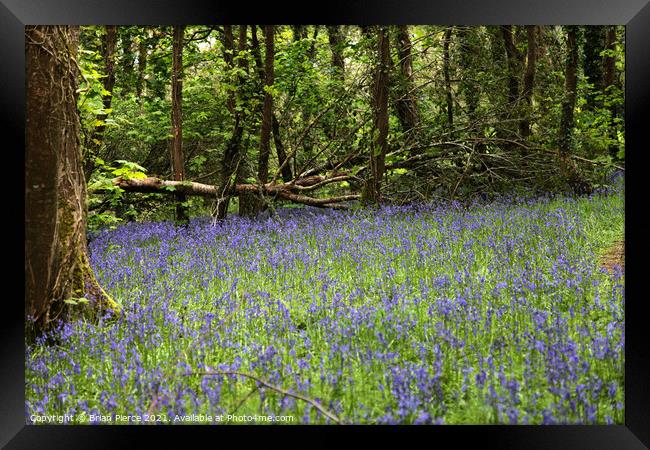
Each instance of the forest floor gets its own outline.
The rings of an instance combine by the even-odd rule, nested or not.
[[[624,190],[620,188],[588,197],[508,198],[465,206],[443,203],[342,211],[283,210],[276,218],[250,219],[234,216],[216,224],[209,218],[195,218],[184,228],[169,222],[133,222],[99,234],[89,244],[90,259],[102,287],[123,305],[124,314],[114,320],[108,315],[100,323],[68,322],[51,334],[60,344],[51,347],[42,342],[26,348],[26,412],[32,424],[41,415],[53,415],[71,423],[224,423],[261,422],[389,424],[624,424],[624,273],[614,267],[624,263]]]
[[[600,265],[606,269],[607,271],[611,273],[615,271],[615,267],[620,267],[624,272],[625,264],[625,241],[623,240],[618,241],[608,248],[606,252],[600,257]]]

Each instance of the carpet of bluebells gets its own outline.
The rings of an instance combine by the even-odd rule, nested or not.
[[[432,204],[345,211],[285,209],[267,219],[230,218],[218,224],[207,218],[196,218],[186,228],[169,223],[130,223],[95,236],[90,243],[91,261],[101,284],[125,309],[120,317],[105,316],[100,323],[75,322],[61,325],[53,334],[56,345],[39,343],[26,349],[26,415],[66,414],[77,417],[153,414],[172,424],[177,415],[263,414],[295,416],[295,423],[334,423],[308,402],[284,395],[242,375],[204,374],[221,371],[248,372],[271,384],[313,400],[346,423],[415,424],[501,423],[516,424],[623,424],[624,413],[624,273],[599,268],[598,255],[606,244],[623,237],[623,192],[622,187],[585,198],[506,198],[482,204]]]

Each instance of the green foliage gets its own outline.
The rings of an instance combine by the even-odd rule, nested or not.
[[[602,64],[602,56],[615,56],[617,83],[604,93],[584,75],[582,61],[578,68],[578,89],[574,130],[559,130],[561,107],[565,94],[566,30],[561,26],[542,27],[537,34],[538,55],[531,108],[509,104],[505,48],[499,27],[453,27],[449,49],[454,128],[447,125],[447,94],[443,74],[443,39],[448,26],[409,26],[413,69],[411,79],[401,75],[395,26],[390,28],[389,133],[387,164],[394,164],[418,153],[424,160],[389,173],[385,190],[401,193],[390,198],[398,201],[444,195],[470,196],[479,191],[523,189],[555,189],[556,162],[553,156],[560,133],[570,138],[576,154],[597,164],[579,164],[586,178],[595,182],[606,167],[625,163],[624,120],[624,32],[619,27],[615,49],[602,52],[592,64]],[[262,104],[266,92],[273,95],[274,114],[279,124],[278,135],[273,134],[269,172],[274,173],[278,166],[274,140],[280,140],[287,154],[296,154],[290,168],[301,171],[354,154],[359,157],[341,170],[355,173],[368,164],[369,153],[378,151],[373,121],[373,82],[377,59],[376,28],[341,26],[341,42],[336,49],[344,54],[345,70],[342,74],[334,70],[327,27],[308,26],[297,36],[291,26],[275,26],[274,85],[265,87],[260,75],[249,25],[246,50],[238,51],[239,29],[234,27],[234,64],[230,68],[224,59],[223,34],[203,26],[187,26],[183,56],[183,147],[187,179],[210,183],[219,179],[224,153],[232,139],[237,115],[243,127],[240,145],[246,154],[243,181],[254,183],[257,170]],[[170,177],[171,103],[170,99],[171,27],[118,27],[115,88],[111,98],[111,110],[103,109],[105,69],[102,54],[103,26],[82,27],[79,61],[81,69],[79,104],[85,148],[96,127],[106,127],[102,145],[87,160],[97,157],[107,161],[131,161],[140,167],[124,165],[111,169],[97,167],[107,176],[143,177],[145,172],[161,178]],[[124,205],[119,217],[139,219],[156,216],[172,218],[174,207],[167,205],[170,196],[136,196],[133,208]],[[420,126],[416,132],[403,132],[397,107],[402,92],[410,92],[417,103]],[[532,161],[499,139],[520,140],[518,122],[528,114],[532,133],[525,145],[549,151]],[[525,27],[513,26],[514,43],[519,56],[517,79],[521,89],[527,44]],[[357,192],[357,184],[349,185],[332,184],[319,193]],[[466,173],[467,147],[492,156],[480,158],[487,168],[474,157]],[[259,61],[264,65],[265,37],[258,27]],[[199,200],[195,212],[209,213],[209,201]],[[146,67],[140,67],[139,43],[147,50]],[[438,142],[456,142],[464,146],[453,151]],[[134,86],[142,75],[143,93],[138,98]],[[587,98],[593,98],[597,107],[587,106]]]
[[[138,164],[130,161],[122,160],[116,160],[112,166],[100,158],[95,158],[95,164],[97,168],[93,173],[88,185],[89,194],[88,203],[89,214],[87,219],[89,232],[105,228],[113,229],[117,225],[127,219],[136,219],[137,213],[132,204],[126,207],[124,191],[120,187],[113,184],[113,178],[120,177],[125,179],[132,178],[146,178],[146,170]],[[117,217],[116,213],[121,213],[124,217]]]

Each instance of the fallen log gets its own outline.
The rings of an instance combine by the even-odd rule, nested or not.
[[[153,193],[182,193],[186,195],[193,195],[218,198],[226,196],[236,196],[244,194],[252,194],[273,197],[277,197],[297,203],[318,207],[334,207],[338,208],[345,207],[341,203],[359,199],[361,195],[355,194],[324,198],[317,198],[300,194],[295,192],[304,191],[306,187],[326,185],[329,180],[332,182],[341,181],[341,177],[328,178],[324,176],[314,176],[307,180],[298,180],[292,183],[268,183],[260,185],[254,184],[236,184],[223,188],[218,186],[188,181],[179,181],[163,180],[155,177],[139,178],[125,178],[119,177],[112,180],[112,184],[128,192]]]

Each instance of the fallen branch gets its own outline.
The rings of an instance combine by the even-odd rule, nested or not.
[[[344,181],[345,177],[337,176],[332,177],[318,176],[313,176],[293,183],[267,183],[262,185],[254,184],[234,184],[225,193],[219,186],[187,181],[170,181],[152,177],[144,178],[123,178],[119,177],[112,180],[113,184],[128,192],[153,193],[178,193],[208,197],[217,197],[223,194],[231,196],[236,196],[244,194],[252,194],[279,197],[297,203],[318,207],[336,207],[341,208],[345,206],[335,204],[359,199],[361,195],[355,194],[336,197],[317,198],[295,193],[304,190],[314,190],[327,184],[339,181]]]
[[[229,375],[241,376],[252,379],[265,387],[284,395],[301,400],[313,406],[325,416],[331,420],[338,424],[342,424],[342,421],[334,414],[326,409],[314,400],[301,394],[297,394],[274,385],[267,381],[260,378],[255,375],[246,372],[232,371],[208,371],[204,372],[195,372],[185,373],[186,376],[206,376]]]

